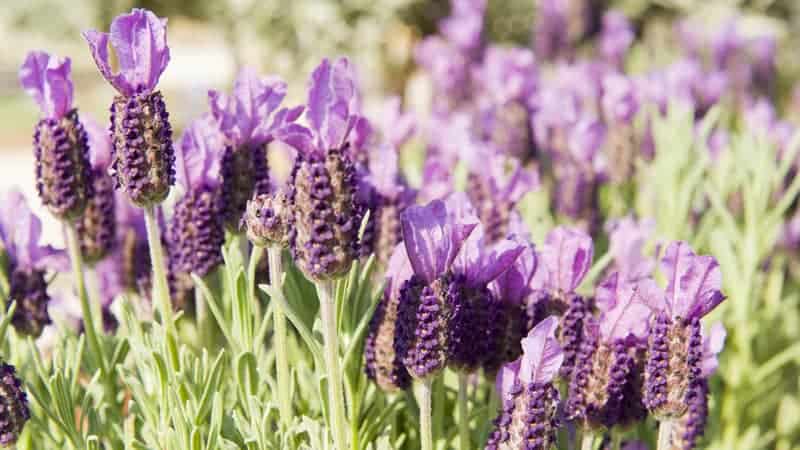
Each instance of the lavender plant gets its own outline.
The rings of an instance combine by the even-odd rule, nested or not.
[[[491,45],[484,30],[486,1],[456,0],[435,34],[421,41],[416,56],[435,87],[430,118],[410,117],[396,98],[378,118],[365,111],[355,63],[346,58],[324,59],[311,73],[305,105],[283,107],[288,84],[250,68],[241,69],[230,95],[209,91],[209,109],[191,120],[176,144],[158,81],[170,58],[165,20],[138,8],[113,20],[110,33],[84,32],[101,75],[116,89],[108,132],[76,116],[68,62],[34,51],[23,64],[19,80],[42,109],[34,140],[36,182],[42,204],[65,225],[69,258],[40,242],[41,224],[19,193],[8,193],[1,212],[0,446],[22,449],[450,449],[702,449],[706,428],[715,431],[709,448],[790,448],[792,430],[779,437],[763,430],[776,408],[791,408],[779,391],[797,391],[783,376],[796,361],[799,347],[791,341],[792,314],[781,315],[782,306],[796,304],[784,273],[793,261],[791,223],[800,184],[794,175],[798,145],[787,124],[777,119],[761,87],[776,71],[769,39],[744,44],[732,28],[711,40],[710,49],[684,42],[684,59],[642,76],[625,72],[636,37],[632,23],[618,12],[601,13],[591,1],[541,2],[532,48]],[[266,154],[277,141],[292,147],[291,176],[285,181],[271,173]],[[49,276],[71,268],[80,314],[69,320],[70,281]],[[747,324],[754,316],[777,326],[777,343]],[[419,130],[423,155],[409,155],[408,139]],[[424,160],[422,176],[409,175],[405,160]],[[96,289],[85,288],[84,259],[95,273]],[[723,352],[726,330],[711,318],[726,321],[735,351]],[[549,228],[533,215],[554,217],[559,225]]]

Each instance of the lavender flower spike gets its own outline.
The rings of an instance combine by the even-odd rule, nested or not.
[[[175,158],[172,142],[172,131],[162,94],[154,89],[170,58],[166,35],[166,19],[160,19],[152,12],[141,9],[134,9],[129,13],[114,18],[109,34],[91,30],[82,33],[89,46],[96,64],[101,73],[119,93],[114,99],[111,108],[111,131],[113,142],[111,171],[116,178],[118,187],[122,187],[136,205],[143,207],[159,203],[166,198],[175,180],[174,162]],[[115,54],[120,71],[114,73],[109,52],[109,42]]]
[[[177,202],[168,230],[170,268],[173,276],[187,288],[193,286],[189,275],[193,273],[203,277],[223,262],[221,248],[224,243],[224,231],[220,209],[219,181],[220,165],[221,137],[210,117],[204,116],[193,121],[185,131],[180,143],[179,179],[187,193]]]
[[[658,312],[652,325],[648,342],[647,362],[644,383],[644,401],[649,410],[661,418],[678,418],[686,411],[688,398],[692,389],[701,377],[703,354],[700,319],[722,302],[725,297],[721,292],[721,273],[717,262],[712,256],[696,256],[686,242],[677,241],[670,244],[666,249],[662,262],[662,269],[668,281],[666,294],[653,303]]]
[[[40,106],[42,116],[35,129],[34,138],[34,152],[36,160],[36,182],[39,195],[44,205],[57,217],[64,220],[71,220],[81,216],[92,193],[92,176],[89,163],[87,136],[82,124],[79,120],[77,110],[72,107],[73,93],[73,86],[71,78],[71,63],[69,58],[58,58],[43,52],[30,52],[20,70],[19,77],[24,89]]]
[[[273,140],[275,131],[286,124],[297,119],[303,111],[303,107],[278,109],[286,94],[286,83],[273,76],[261,77],[253,68],[245,67],[239,73],[229,96],[213,90],[208,93],[211,112],[225,138],[219,145],[223,148],[221,173],[222,179],[222,201],[225,223],[229,230],[237,231],[248,200],[255,195],[268,193],[271,189],[267,164],[266,145]]]
[[[559,400],[558,392],[553,385],[553,381],[559,372],[564,356],[555,336],[558,320],[554,317],[548,317],[535,327],[522,342],[523,354],[520,360],[505,366],[501,372],[498,383],[501,388],[502,409],[494,422],[494,428],[485,447],[488,450],[514,450],[523,448],[533,450],[548,450],[555,444],[558,425],[557,411]]]
[[[289,124],[277,133],[277,137],[298,150],[290,181],[289,199],[292,211],[290,245],[296,262],[306,275],[315,280],[325,280],[342,276],[349,269],[359,250],[358,233],[365,207],[356,196],[357,186],[355,167],[347,148],[349,134],[360,117],[356,113],[358,101],[354,70],[347,59],[342,58],[332,62],[326,59],[316,68],[311,77],[306,114],[311,130],[296,124]]]
[[[5,447],[13,447],[22,432],[26,422],[30,419],[30,411],[26,394],[14,367],[0,360],[0,411],[2,411],[2,419],[0,419],[0,446]]]
[[[408,388],[411,383],[411,378],[403,363],[403,350],[408,347],[408,343],[404,341],[405,337],[413,334],[413,330],[408,329],[412,324],[399,319],[399,310],[401,299],[401,289],[413,274],[406,252],[405,247],[399,243],[392,254],[388,264],[384,294],[379,303],[370,324],[370,329],[365,342],[365,364],[367,375],[386,391],[394,391]]]
[[[115,197],[113,181],[107,174],[111,161],[111,144],[108,130],[89,117],[83,116],[82,121],[88,136],[90,161],[92,169],[93,194],[82,216],[75,223],[80,241],[81,249],[84,259],[89,264],[95,264],[107,256],[113,249],[116,242]]]
[[[46,326],[52,322],[47,308],[50,301],[45,274],[48,268],[65,269],[63,255],[50,247],[40,245],[41,231],[41,221],[31,212],[23,195],[15,190],[6,194],[0,204],[2,208],[0,219],[0,239],[8,261],[9,299],[17,302],[17,307],[10,322],[20,334],[38,337]]]

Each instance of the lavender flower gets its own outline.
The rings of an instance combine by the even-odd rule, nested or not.
[[[584,323],[584,333],[570,382],[567,418],[580,421],[585,428],[594,429],[615,425],[623,413],[626,384],[630,382],[629,373],[635,369],[635,348],[630,345],[631,340],[643,340],[647,335],[647,320],[651,313],[650,304],[650,297],[658,288],[653,281],[648,279],[636,283],[620,285],[616,291],[605,298],[598,298],[598,305],[602,305],[600,319],[590,318]]]
[[[170,269],[177,282],[185,288],[190,288],[192,284],[190,274],[194,273],[203,278],[223,262],[221,250],[225,237],[222,219],[219,186],[221,138],[210,117],[204,116],[189,124],[180,142],[179,181],[186,191],[185,196],[176,203],[168,231]]]
[[[653,303],[658,310],[651,326],[644,383],[644,400],[648,410],[660,417],[679,418],[686,410],[690,388],[701,377],[702,345],[700,319],[722,302],[725,297],[720,291],[721,275],[718,264],[712,256],[696,256],[685,242],[673,242],[666,249],[662,262],[662,269],[668,280],[666,294]]]
[[[288,226],[291,219],[288,199],[283,189],[278,189],[268,194],[260,194],[248,201],[243,222],[248,238],[253,245],[264,247],[275,245],[284,248],[288,247],[290,231]]]
[[[113,181],[107,174],[111,161],[111,144],[107,130],[90,118],[85,117],[81,120],[88,135],[90,161],[92,169],[93,193],[82,216],[75,223],[79,238],[84,260],[90,264],[94,264],[106,257],[112,250],[116,243],[115,199]]]
[[[362,238],[362,249],[368,249],[367,253],[374,252],[378,261],[385,264],[388,260],[395,247],[402,239],[400,224],[400,217],[407,207],[414,203],[416,191],[409,187],[400,173],[398,152],[395,147],[387,144],[378,146],[369,162],[370,171],[363,180],[366,184],[360,191],[369,197],[362,202],[370,205],[370,223]]]
[[[8,264],[9,300],[18,302],[11,323],[20,334],[36,337],[40,336],[45,326],[52,322],[47,308],[50,301],[45,275],[47,268],[64,268],[63,254],[48,246],[43,246],[39,243],[41,236],[41,221],[31,212],[23,195],[16,191],[7,192],[2,200],[2,209],[0,217],[0,238],[7,257]],[[6,307],[11,307],[8,301]]]
[[[348,271],[359,250],[358,233],[362,219],[364,207],[356,196],[358,182],[354,165],[348,154],[347,139],[359,116],[355,114],[357,100],[355,78],[352,67],[347,59],[341,58],[332,63],[325,58],[313,73],[310,82],[307,115],[311,130],[292,123],[279,133],[279,138],[298,150],[290,182],[289,199],[292,211],[290,245],[296,262],[307,276],[317,281],[339,277]]]
[[[26,423],[30,418],[30,411],[26,392],[23,389],[22,383],[17,376],[15,367],[0,360],[0,413],[0,446],[7,447],[13,447],[23,430]]]
[[[151,265],[149,249],[146,237],[146,227],[142,210],[134,207],[130,200],[118,190],[116,194],[117,237],[119,248],[119,270],[122,275],[122,284],[127,291],[134,292],[145,298],[150,298],[151,288]]]
[[[401,289],[411,277],[413,273],[405,248],[402,244],[398,244],[395,248],[388,263],[386,277],[386,286],[382,297],[370,322],[370,328],[365,343],[365,366],[368,377],[374,381],[385,391],[393,391],[407,389],[411,384],[411,377],[404,365],[402,351],[409,345],[402,339],[412,334],[413,330],[406,329],[410,324],[399,319],[399,310],[401,299]]]
[[[634,282],[650,276],[655,267],[655,260],[644,255],[644,247],[651,238],[655,229],[655,222],[650,219],[637,220],[629,216],[610,222],[606,228],[609,236],[609,251],[613,257],[614,267],[619,274],[619,278],[627,282]]]
[[[271,189],[267,164],[266,146],[272,141],[276,130],[297,119],[303,111],[303,107],[278,109],[286,94],[287,84],[273,76],[259,77],[253,68],[242,68],[234,84],[232,95],[228,96],[216,91],[209,91],[209,101],[212,113],[226,140],[214,145],[223,146],[221,173],[222,181],[222,203],[225,222],[228,229],[237,232],[248,200],[255,195],[268,193]]]
[[[595,31],[599,22],[598,9],[592,0],[537,0],[537,8],[536,23],[534,29],[534,44],[538,57],[547,60],[570,58],[574,53],[576,46],[584,36]]]
[[[518,163],[513,169],[508,170],[509,165],[514,166],[514,162],[509,158],[497,154],[481,152],[472,159],[470,171],[467,182],[467,193],[472,203],[476,207],[478,215],[490,241],[497,241],[508,236],[509,224],[516,205],[522,198],[526,194],[538,186],[538,175],[535,171],[522,167]]]
[[[488,450],[513,450],[522,448],[534,450],[546,450],[556,443],[556,433],[559,423],[557,414],[559,399],[558,391],[553,385],[553,381],[557,375],[564,358],[563,352],[555,336],[558,320],[554,317],[548,317],[535,327],[522,342],[523,354],[519,360],[506,365],[498,376],[498,386],[503,404],[500,413],[494,421],[494,428],[485,447]]]
[[[445,201],[434,201],[424,207],[415,206],[407,209],[402,218],[403,239],[414,274],[401,288],[400,319],[409,325],[403,341],[408,345],[402,352],[407,369],[415,378],[425,378],[434,374],[449,364],[457,370],[473,370],[482,364],[487,356],[489,340],[488,314],[493,300],[487,284],[511,266],[523,248],[512,241],[502,241],[490,246],[486,242],[469,203],[463,195],[453,195]]]
[[[20,70],[19,76],[22,86],[40,107],[42,116],[35,129],[33,145],[36,162],[36,182],[39,195],[44,205],[57,217],[64,220],[73,220],[81,215],[92,194],[92,175],[89,163],[87,136],[76,110],[72,105],[73,95],[73,86],[71,78],[71,63],[69,58],[58,58],[43,52],[30,52]]]
[[[591,266],[593,255],[593,244],[590,236],[576,229],[559,227],[549,233],[539,253],[539,266],[532,282],[538,287],[527,303],[528,316],[532,326],[545,314],[556,313],[561,315],[558,336],[564,351],[564,363],[561,368],[562,376],[568,377],[572,372],[583,335],[584,321],[590,314],[590,307],[586,299],[576,294],[575,290],[581,282]]]
[[[712,326],[708,335],[704,336],[701,366],[700,379],[691,385],[687,393],[688,408],[672,429],[673,434],[672,439],[673,445],[682,450],[693,450],[704,433],[708,414],[708,399],[709,391],[708,380],[716,370],[718,365],[718,355],[723,349],[726,336],[726,330],[720,322]]]
[[[533,293],[532,282],[537,266],[537,257],[533,244],[523,243],[523,250],[519,255],[512,266],[505,271],[489,284],[489,288],[493,295],[493,299],[489,313],[489,332],[490,348],[487,359],[482,366],[487,374],[495,374],[503,364],[516,360],[520,355],[522,350],[520,342],[527,332],[530,319],[527,315],[527,304],[530,297]]]
[[[475,57],[479,56],[482,45],[482,32],[484,25],[484,16],[486,12],[487,4],[487,0],[451,0],[451,14],[440,22],[439,26],[442,35],[457,47],[465,54]]]
[[[434,109],[438,111],[453,111],[468,100],[471,82],[471,59],[465,55],[454,45],[439,36],[428,36],[415,48],[415,60],[430,76],[435,94],[434,99]]]
[[[111,132],[113,144],[111,171],[116,178],[117,186],[122,188],[136,205],[144,207],[159,203],[166,198],[175,180],[174,162],[175,158],[172,141],[172,130],[162,94],[154,88],[171,58],[166,36],[166,19],[160,19],[152,12],[142,9],[133,9],[130,13],[117,16],[111,24],[110,34],[91,30],[83,32],[99,71],[119,93],[114,99],[111,108]],[[115,54],[119,70],[115,73],[109,53],[109,42]]]
[[[383,142],[397,149],[401,149],[416,131],[417,127],[417,120],[413,113],[403,111],[400,98],[395,96],[385,100],[377,117],[375,122],[377,129],[381,136]]]

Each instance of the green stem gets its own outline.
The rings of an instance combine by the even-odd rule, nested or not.
[[[595,446],[595,434],[588,431],[583,433],[581,449],[584,450],[594,450]]]
[[[420,432],[421,450],[433,450],[433,443],[431,417],[431,408],[432,380],[430,379],[423,380],[419,394],[420,424]]]
[[[93,316],[99,320],[95,324],[98,333],[102,333],[104,329],[102,310],[102,305],[100,285],[98,273],[94,267],[90,267],[87,271],[87,281],[89,296],[90,306],[92,309]]]
[[[458,425],[460,449],[465,450],[470,449],[470,431],[469,426],[468,403],[467,395],[468,383],[467,375],[463,373],[458,373],[458,412],[459,416],[458,421]]]
[[[623,438],[623,434],[624,433],[617,429],[615,433],[612,429],[611,436],[611,450],[621,450],[622,442]]]
[[[281,301],[273,302],[274,346],[275,344],[279,408],[281,420],[287,430],[291,422],[292,416],[292,411],[290,385],[290,376],[286,341],[287,331],[285,314],[283,310],[283,298]],[[282,251],[280,247],[271,246],[268,250],[270,279],[274,294],[283,296],[282,285],[283,274],[282,259]],[[260,247],[254,247],[251,259],[260,258],[263,251],[255,251]],[[254,291],[252,300],[257,301]],[[255,282],[250,283],[254,288]],[[254,266],[251,260],[250,267]]]
[[[253,245],[248,263],[248,273],[247,277],[248,283],[248,298],[255,311],[255,317],[261,318],[260,307],[260,303],[256,289],[256,274],[259,262],[263,256],[264,249],[265,248]],[[272,269],[272,262],[270,259],[270,283],[274,283]],[[282,271],[278,273],[282,276]]]
[[[673,423],[671,419],[665,419],[659,422],[658,439],[658,443],[657,450],[669,450],[671,445],[671,441],[672,427]]]
[[[333,296],[334,288],[332,281],[321,281],[316,284],[320,305],[320,309],[324,338],[324,347],[328,378],[329,406],[335,445],[338,450],[346,450],[346,439],[345,410],[341,370],[340,366],[336,310],[337,306]]]
[[[88,298],[83,270],[83,261],[77,231],[73,224],[65,223],[67,244],[69,254],[73,271],[73,275],[81,306],[82,314],[84,322],[84,327],[89,347],[93,354],[97,355],[98,364],[104,381],[104,388],[111,402],[115,402],[114,393],[115,391],[111,372],[109,368],[103,347],[98,336],[94,314]]]
[[[153,300],[154,304],[158,305],[162,323],[167,330],[174,330],[174,325],[171,301],[168,286],[166,268],[159,226],[155,216],[155,211],[154,206],[148,206],[144,208],[147,237],[153,274]]]

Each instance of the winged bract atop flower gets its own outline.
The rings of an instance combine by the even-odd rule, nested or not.
[[[667,279],[665,310],[673,319],[681,319],[688,322],[696,318],[702,318],[722,302],[725,298],[721,291],[721,271],[715,258],[711,256],[697,256],[686,242],[677,241],[670,244],[666,249],[661,263],[663,272]]]
[[[547,275],[547,284],[552,289],[566,293],[573,292],[581,282],[591,266],[593,257],[593,243],[591,237],[578,229],[561,226],[552,230],[547,236],[544,245],[540,248],[541,266]]]
[[[125,97],[131,97],[136,94],[153,92],[159,79],[170,59],[170,50],[167,44],[167,19],[158,18],[152,11],[134,8],[130,13],[119,15],[112,22],[109,33],[90,30],[83,32],[83,36],[89,45],[93,57],[102,75]],[[114,70],[112,63],[114,59],[118,62],[118,71]],[[109,43],[114,52],[113,56],[109,54]]]
[[[41,51],[33,51],[28,54],[19,72],[19,79],[24,89],[39,105],[43,118],[61,119],[72,109],[73,93],[73,85],[71,77],[71,60],[67,58],[60,58]]]

